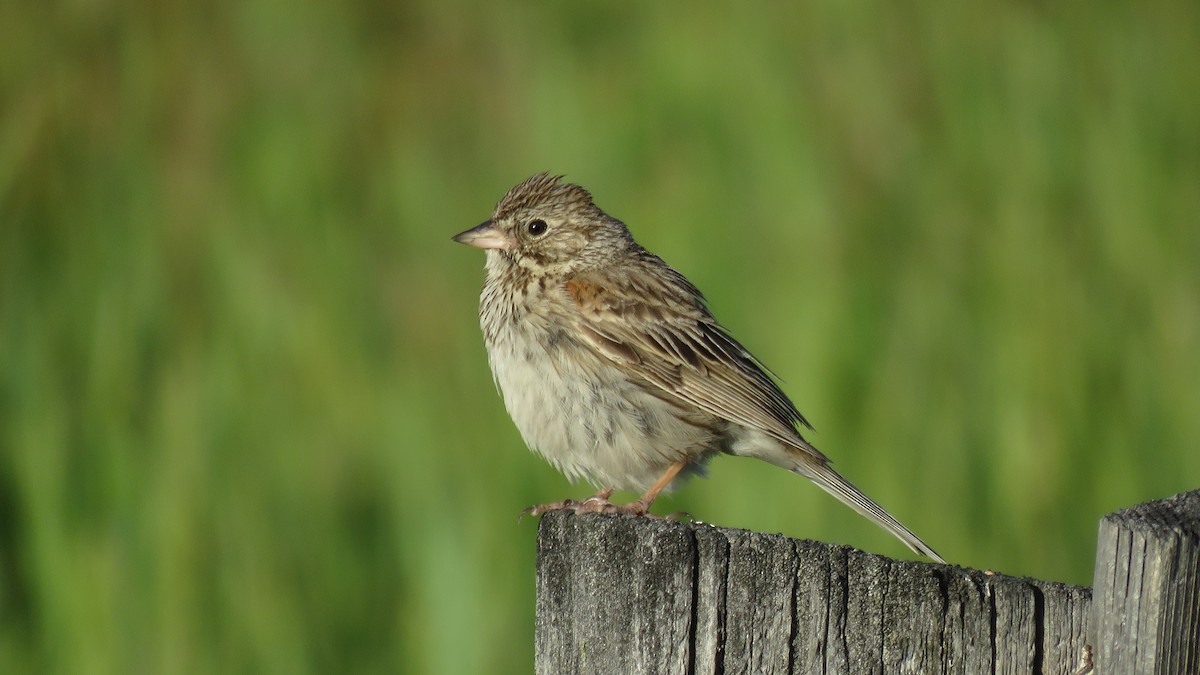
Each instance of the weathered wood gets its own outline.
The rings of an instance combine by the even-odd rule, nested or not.
[[[1096,671],[1105,675],[1168,673],[1200,673],[1200,494],[1200,490],[1146,503],[1105,517],[1099,528],[1095,577],[1094,638]]]
[[[691,523],[678,523],[628,517],[551,512],[542,518],[539,534],[536,647],[538,673],[1074,673],[1085,645],[1091,599],[1087,589],[1027,579],[1011,578],[942,565],[896,561],[845,547]]]

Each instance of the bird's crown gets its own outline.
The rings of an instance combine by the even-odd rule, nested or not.
[[[551,208],[568,212],[594,212],[598,210],[589,192],[579,185],[563,182],[563,176],[542,172],[527,179],[509,190],[498,203],[493,214],[493,219],[499,221],[510,215],[521,211],[542,208]]]

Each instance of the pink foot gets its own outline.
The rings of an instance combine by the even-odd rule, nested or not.
[[[626,504],[615,504],[608,500],[615,490],[610,488],[599,491],[587,499],[581,501],[570,499],[549,503],[531,506],[522,511],[522,518],[526,515],[539,516],[547,512],[557,510],[568,510],[577,514],[592,513],[624,514],[655,519],[671,520],[690,517],[688,513],[678,512],[663,516],[654,515],[649,512],[650,503],[643,499],[638,499]]]

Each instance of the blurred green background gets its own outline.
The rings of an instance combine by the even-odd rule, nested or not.
[[[1200,19],[1198,3],[812,3],[793,7],[656,3],[582,5],[404,2],[167,2],[4,3],[0,26],[0,671],[67,673],[530,672],[532,662],[535,523],[515,519],[527,504],[585,494],[524,448],[491,383],[475,313],[484,257],[448,238],[484,219],[507,188],[538,170],[565,173],[706,292],[716,315],[779,375],[839,468],[956,564],[1090,585],[1097,519],[1115,509],[1200,486]],[[897,542],[799,478],[761,463],[725,458],[656,508],[687,511],[716,524],[839,542],[898,557],[908,554]]]

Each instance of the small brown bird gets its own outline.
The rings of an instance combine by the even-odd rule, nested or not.
[[[699,290],[683,276],[635,242],[623,223],[598,209],[588,191],[543,172],[510,189],[485,223],[454,236],[454,240],[486,251],[486,278],[481,297],[480,318],[491,369],[508,411],[527,445],[571,479],[585,478],[603,489],[585,501],[567,500],[530,508],[535,515],[559,508],[645,515],[660,491],[691,474],[703,474],[706,462],[719,453],[757,458],[804,476],[901,540],[914,551],[943,563],[936,552],[831,467],[828,459],[800,435],[796,425],[812,428],[752,355],[712,317]],[[622,506],[608,500],[616,489],[643,491],[643,497]]]

